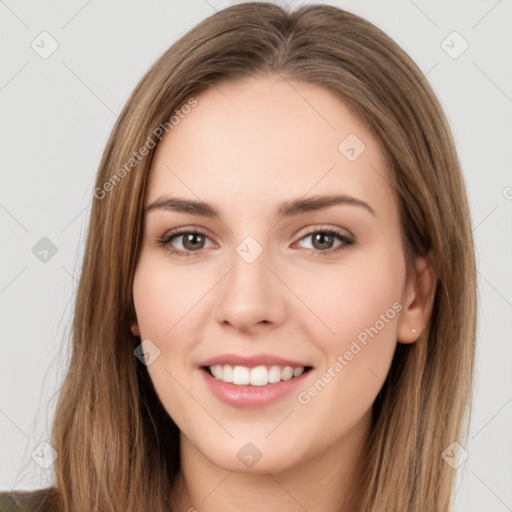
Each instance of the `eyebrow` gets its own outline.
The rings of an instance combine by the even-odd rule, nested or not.
[[[297,215],[308,212],[320,210],[336,205],[346,205],[362,207],[374,216],[377,217],[375,210],[367,203],[359,199],[343,194],[339,195],[319,195],[306,198],[301,198],[282,202],[277,211],[277,217],[281,219]],[[212,205],[205,202],[176,197],[163,196],[150,203],[146,208],[146,212],[162,209],[176,212],[208,217],[219,217],[218,210]]]

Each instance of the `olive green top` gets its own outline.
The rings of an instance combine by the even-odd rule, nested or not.
[[[49,488],[40,490],[24,491],[0,491],[0,512],[58,512],[55,502],[56,492],[55,488]]]

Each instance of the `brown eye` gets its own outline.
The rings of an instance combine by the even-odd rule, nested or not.
[[[183,229],[181,230],[172,232],[157,240],[157,245],[165,247],[168,252],[181,256],[186,256],[184,257],[192,256],[196,253],[205,248],[206,240],[209,240],[208,236],[201,231],[188,229]],[[174,245],[181,239],[181,248]]]
[[[312,241],[312,248],[310,249],[320,254],[331,254],[345,249],[354,243],[355,239],[333,229],[329,228],[330,229],[319,229],[310,232],[300,239],[303,240],[310,238]],[[337,247],[333,247],[337,238],[340,242]]]
[[[312,235],[313,244],[318,250],[330,249],[333,244],[335,239],[334,235],[319,232]]]
[[[184,247],[188,250],[200,249],[203,248],[205,240],[203,235],[199,233],[189,233],[180,235],[183,241],[182,243]]]

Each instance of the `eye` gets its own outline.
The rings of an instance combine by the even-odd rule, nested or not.
[[[172,232],[157,240],[157,245],[160,246],[165,247],[167,251],[171,253],[171,254],[182,255],[186,257],[192,256],[194,252],[198,252],[204,248],[205,239],[209,239],[205,233],[196,229],[180,228]],[[171,243],[175,239],[180,239],[182,240],[181,244],[184,249],[175,248]]]
[[[179,228],[156,240],[156,245],[163,247],[170,253],[180,256],[189,257],[205,248],[205,242],[210,239],[204,232],[198,229],[183,228]],[[313,249],[305,249],[324,255],[336,253],[345,249],[354,244],[355,240],[352,236],[348,236],[337,230],[332,228],[318,228],[309,232],[300,239],[300,242],[312,236]],[[176,248],[173,244],[174,239],[178,240],[181,239],[181,246],[184,248]],[[340,242],[336,248],[331,247],[337,238]]]
[[[309,249],[319,253],[322,255],[336,253],[345,249],[354,244],[355,240],[352,236],[348,236],[337,230],[332,228],[317,228],[314,230],[309,232],[300,239],[304,240],[311,237],[313,248]],[[341,242],[336,248],[332,247],[336,238]]]

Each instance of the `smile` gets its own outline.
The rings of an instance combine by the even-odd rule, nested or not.
[[[232,407],[243,409],[260,408],[268,406],[281,400],[288,396],[295,396],[300,385],[304,386],[306,381],[313,372],[310,366],[303,367],[257,366],[252,368],[234,365],[222,365],[204,366],[199,369],[209,392],[219,401]]]
[[[279,366],[275,365],[271,366],[266,366],[262,365],[251,368],[239,365],[234,366],[228,364],[220,365],[221,364],[205,367],[215,379],[236,385],[264,386],[277,383],[299,377],[304,371],[308,371],[311,367],[303,367]]]

